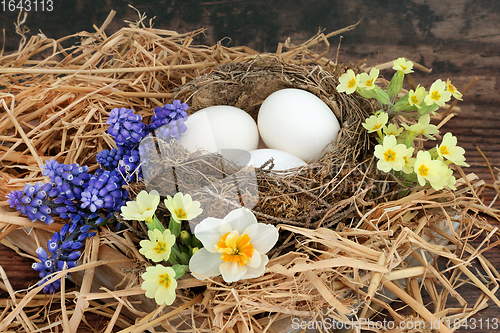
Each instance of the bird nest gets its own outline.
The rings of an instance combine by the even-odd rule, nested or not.
[[[319,34],[302,45],[280,44],[276,53],[262,54],[245,47],[236,47],[193,45],[193,38],[203,30],[183,34],[144,26],[140,23],[126,27],[108,37],[104,31],[111,18],[95,33],[83,32],[56,41],[39,35],[23,39],[19,51],[0,57],[1,106],[5,111],[0,118],[2,149],[0,176],[2,197],[10,191],[43,179],[40,168],[47,159],[89,166],[90,170],[97,170],[96,153],[115,144],[106,131],[106,119],[113,108],[131,108],[148,120],[154,108],[179,99],[190,104],[190,114],[211,105],[232,105],[244,110],[255,119],[260,105],[271,93],[284,88],[299,88],[313,93],[329,106],[341,124],[340,134],[319,160],[289,173],[274,171],[272,159],[253,171],[255,182],[248,182],[247,169],[223,160],[216,154],[189,153],[177,144],[165,144],[151,170],[154,176],[171,167],[182,174],[183,186],[204,204],[204,213],[217,218],[247,202],[259,221],[276,225],[280,231],[279,245],[269,253],[268,269],[262,277],[228,284],[219,278],[200,281],[187,275],[178,281],[177,300],[172,307],[160,306],[145,297],[138,278],[149,263],[137,250],[137,244],[145,235],[145,226],[135,222],[118,232],[103,226],[97,236],[87,242],[81,265],[69,270],[76,287],[62,283],[61,291],[51,296],[40,295],[41,285],[14,294],[6,276],[2,275],[9,297],[2,315],[1,330],[27,331],[58,326],[72,332],[85,325],[82,314],[92,312],[104,317],[108,332],[118,327],[124,332],[141,331],[152,328],[169,331],[281,331],[299,323],[326,323],[327,317],[345,324],[359,318],[372,318],[383,309],[397,322],[423,321],[429,326],[450,318],[466,319],[485,305],[485,301],[465,302],[458,291],[464,277],[496,303],[500,303],[487,286],[500,276],[482,256],[483,248],[474,248],[466,241],[474,226],[489,239],[494,235],[490,226],[475,213],[480,211],[496,216],[479,198],[485,182],[462,172],[455,192],[404,186],[395,176],[377,171],[373,157],[374,140],[360,124],[374,111],[373,105],[362,96],[341,94],[336,91],[339,76],[349,68],[363,70],[353,65],[338,63],[326,58],[329,48],[328,37],[354,28],[350,27],[328,35]],[[1,201],[2,238],[30,255],[65,223],[60,219],[51,225],[30,221],[9,210],[6,201]],[[179,185],[165,177],[151,177],[148,181],[128,184],[132,200],[142,188],[172,191]],[[476,257],[487,272],[480,281],[466,264]],[[404,313],[390,306],[387,291],[399,298],[412,311]],[[59,304],[54,311],[28,316],[29,306],[42,308],[55,300]],[[431,303],[440,305],[441,312],[430,312],[422,300],[422,285],[430,293]],[[447,294],[457,299],[463,307],[445,311]],[[431,259],[451,264],[446,273],[430,263]],[[327,50],[321,54],[312,49],[322,42]],[[67,272],[60,272],[54,279],[64,276]],[[441,324],[440,331],[446,332],[448,328]]]

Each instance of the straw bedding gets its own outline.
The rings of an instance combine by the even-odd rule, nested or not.
[[[319,96],[335,113],[343,127],[338,139],[318,162],[312,163],[291,174],[281,174],[272,169],[272,161],[256,170],[257,184],[246,184],[248,199],[257,203],[252,210],[260,221],[277,225],[280,231],[280,244],[271,253],[267,273],[259,278],[226,285],[219,277],[204,283],[186,275],[180,280],[176,303],[171,308],[159,307],[144,297],[139,285],[139,276],[147,264],[135,247],[144,234],[144,226],[132,224],[128,230],[117,233],[105,228],[87,244],[81,265],[71,269],[73,278],[79,280],[75,289],[69,289],[63,284],[61,292],[51,296],[40,294],[41,286],[14,293],[5,274],[0,271],[9,299],[2,300],[0,331],[28,331],[62,329],[73,332],[86,326],[84,314],[90,312],[106,318],[105,331],[134,332],[156,327],[156,331],[236,332],[276,332],[290,326],[290,318],[313,320],[329,318],[347,322],[353,318],[371,318],[383,309],[397,322],[424,320],[428,323],[467,318],[492,303],[500,307],[500,301],[494,296],[500,275],[481,253],[495,246],[496,231],[477,214],[486,213],[498,219],[498,211],[484,205],[480,198],[486,184],[472,174],[466,175],[459,169],[461,176],[455,192],[406,187],[393,177],[377,171],[372,156],[374,141],[359,124],[374,110],[366,99],[336,93],[337,78],[348,68],[363,69],[324,58],[329,48],[328,37],[350,29],[354,26],[327,35],[319,34],[302,45],[280,44],[274,54],[261,54],[245,47],[192,45],[193,38],[204,30],[183,34],[144,26],[142,20],[107,37],[105,30],[112,18],[112,14],[104,24],[93,33],[83,32],[56,41],[39,35],[24,39],[16,53],[0,56],[0,105],[2,112],[0,119],[0,192],[2,199],[9,191],[22,188],[25,183],[44,180],[39,169],[46,159],[54,158],[61,162],[85,164],[96,170],[95,153],[113,146],[113,140],[106,132],[106,119],[111,109],[119,107],[132,108],[147,119],[155,108],[178,98],[187,102],[192,113],[211,105],[231,105],[244,109],[255,118],[260,104],[271,92],[288,87],[305,89]],[[61,227],[63,220],[51,225],[32,222],[7,209],[7,203],[1,199],[1,242],[33,255],[34,247],[24,243],[43,244],[50,233]],[[174,145],[171,154],[163,154],[157,164],[173,166],[189,175],[194,165],[208,175],[214,171],[214,178],[238,175],[242,168],[232,165],[221,168],[220,157],[186,153]],[[238,196],[222,183],[217,190],[198,194],[208,200],[207,211],[214,217],[238,201]],[[412,309],[409,316],[400,314],[382,295],[388,290]],[[468,303],[460,296],[459,287],[466,282],[481,291],[476,302]],[[145,187],[168,188],[169,184],[158,181],[129,184],[132,196]],[[478,248],[471,247],[468,240],[479,235],[487,237]],[[481,277],[468,265],[477,258],[484,273]],[[461,308],[449,308],[446,303],[451,296],[461,304]],[[429,294],[433,306],[422,303],[423,290]],[[327,50],[320,55],[314,50],[322,42]],[[438,260],[448,262],[448,268],[438,267]],[[439,332],[451,331],[444,325],[440,325]],[[53,302],[50,312],[42,309]]]

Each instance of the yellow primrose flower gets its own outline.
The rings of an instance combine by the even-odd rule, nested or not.
[[[411,147],[407,149],[407,153],[403,158],[405,162],[404,166],[402,167],[402,171],[407,174],[410,174],[414,172],[414,166],[416,159],[412,157],[413,155],[414,149],[415,148]]]
[[[366,119],[365,123],[361,125],[366,128],[368,130],[368,134],[382,129],[385,124],[387,123],[388,119],[388,115],[386,112],[382,112],[377,116],[373,115]]]
[[[152,218],[156,210],[160,200],[160,197],[158,192],[154,190],[149,193],[143,190],[137,196],[135,201],[128,201],[125,206],[121,206],[121,216],[126,220],[130,220],[145,221],[150,223],[152,222]]]
[[[161,305],[165,303],[170,306],[174,301],[176,297],[177,282],[175,279],[175,271],[170,267],[166,267],[160,264],[153,267],[147,267],[146,272],[142,274],[143,283],[141,284],[141,288],[146,291],[145,295],[149,298],[154,298],[157,304]]]
[[[273,225],[258,223],[253,213],[246,208],[240,208],[232,211],[223,219],[207,218],[195,227],[195,235],[202,243],[204,247],[195,252],[189,261],[189,269],[195,277],[201,280],[215,276],[222,275],[225,282],[234,282],[239,280],[259,277],[264,274],[265,268],[269,260],[266,253],[275,246],[279,235],[277,229]]]
[[[414,106],[418,108],[418,109],[422,108],[422,105],[426,96],[427,96],[427,93],[424,87],[417,86],[416,90],[410,90],[408,94],[408,103],[412,106]]]
[[[446,90],[452,94],[457,100],[462,100],[462,93],[459,92],[456,87],[452,84],[451,83],[450,79],[447,79],[446,86]]]
[[[453,175],[453,170],[452,170],[449,168],[448,167],[446,174],[443,175],[443,178],[446,179],[446,183],[444,185],[448,187],[453,190],[456,190],[455,183],[456,185],[456,179]]]
[[[430,88],[427,96],[425,96],[424,102],[428,105],[436,104],[442,107],[451,99],[451,92],[447,91],[446,83],[440,79],[438,79],[432,84]]]
[[[465,151],[462,147],[457,146],[457,138],[448,132],[444,136],[441,143],[437,148],[438,155],[442,158],[445,158],[450,161],[457,165],[465,166],[469,166],[465,161],[464,155]]]
[[[453,175],[453,170],[450,169],[446,164],[441,161],[441,170],[440,177],[434,181],[431,185],[434,189],[439,190],[443,189],[444,187],[448,187],[453,190],[456,190],[455,183],[456,185],[456,180],[454,176]]]
[[[390,170],[401,171],[403,167],[406,163],[404,157],[409,154],[408,149],[404,144],[398,144],[395,136],[392,135],[384,137],[383,144],[375,146],[375,150],[374,154],[379,160],[377,164],[377,168],[385,172],[389,172]],[[413,153],[413,147],[410,152]]]
[[[188,194],[184,195],[179,192],[172,197],[167,195],[167,199],[164,200],[165,206],[170,212],[173,218],[177,223],[181,223],[181,220],[191,220],[200,215],[203,211],[200,207],[200,202],[192,200],[191,196]]]
[[[439,190],[443,188],[442,183],[442,179],[443,171],[447,172],[443,168],[443,162],[439,160],[433,160],[429,152],[427,151],[419,151],[417,155],[416,160],[414,166],[414,171],[417,175],[418,181],[421,186],[425,186],[427,180],[435,190]]]
[[[404,57],[401,57],[399,58],[393,62],[393,67],[392,67],[394,70],[403,72],[405,74],[413,73],[412,67],[413,69],[413,64],[411,61],[407,61]]]
[[[359,77],[359,82],[358,87],[363,88],[367,90],[371,90],[375,88],[375,82],[379,75],[379,69],[375,68],[372,68],[369,74],[365,73],[361,73]]]
[[[392,135],[397,136],[402,133],[403,130],[404,129],[399,127],[395,124],[392,123],[388,125],[383,127],[383,131],[386,136]]]
[[[408,130],[416,135],[420,134],[425,136],[433,140],[436,138],[432,137],[432,135],[439,133],[439,131],[435,125],[430,124],[430,116],[431,115],[427,114],[420,117],[418,123],[410,126],[409,127],[405,124],[402,125]]]
[[[163,233],[157,229],[148,231],[149,240],[141,240],[139,244],[141,247],[139,251],[142,254],[147,258],[155,262],[168,261],[171,251],[172,246],[175,244],[176,237],[167,229]]]
[[[348,71],[340,76],[339,79],[340,84],[336,88],[338,92],[346,92],[347,94],[351,94],[355,92],[357,87],[358,87],[359,81],[359,75],[356,75],[352,69],[349,69]]]

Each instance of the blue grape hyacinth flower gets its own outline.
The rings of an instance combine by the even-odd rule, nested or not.
[[[82,254],[80,250],[83,246],[83,242],[86,238],[90,238],[96,235],[96,231],[91,231],[106,220],[102,217],[100,217],[95,213],[89,215],[85,220],[83,225],[73,222],[65,224],[59,232],[55,232],[52,237],[47,243],[47,250],[41,247],[36,250],[40,262],[36,262],[32,264],[32,268],[38,272],[41,279],[38,283],[40,285],[49,280],[52,274],[62,270],[65,266],[69,269],[78,265],[78,260]],[[42,288],[44,293],[53,293],[60,288],[60,278]]]
[[[142,177],[142,172],[140,166],[141,162],[140,158],[139,149],[132,149],[124,155],[122,160],[119,163],[117,169],[122,176],[126,182],[132,182],[137,180]]]
[[[113,170],[117,168],[120,162],[130,149],[127,149],[130,147],[118,146],[117,148],[113,148],[110,150],[103,150],[96,154],[96,160],[100,165],[102,169],[107,170]]]
[[[172,104],[167,104],[162,107],[158,107],[154,109],[154,114],[151,119],[151,122],[148,126],[148,130],[152,132],[155,131],[157,136],[165,140],[172,138],[178,140],[181,134],[186,133],[187,128],[184,122],[188,119],[187,111],[190,107],[185,103],[181,103],[180,100],[174,100]]]
[[[68,200],[80,200],[82,191],[84,190],[90,177],[88,173],[89,168],[86,166],[80,166],[76,163],[70,164],[62,164],[52,159],[46,161],[44,166],[42,166],[42,174],[49,177],[54,186],[49,194],[51,197],[55,197],[63,193]]]
[[[54,221],[51,215],[50,215],[52,211],[46,201],[48,194],[52,188],[52,184],[48,183],[37,182],[35,185],[27,184],[24,186],[23,190],[11,191],[6,197],[11,208],[14,208],[26,216],[33,222],[39,220],[45,223],[50,224]]]
[[[104,208],[109,212],[113,212],[120,208],[125,202],[126,198],[128,198],[128,191],[122,189],[123,179],[118,171],[116,170],[111,171],[107,170],[98,169],[96,173],[92,175],[88,183],[88,187],[83,192],[81,196],[81,208],[88,208],[91,212],[95,212],[99,209]]]
[[[106,122],[108,126],[108,132],[114,139],[117,145],[133,145],[138,144],[145,135],[146,135],[145,126],[142,122],[142,116],[135,114],[132,109],[128,109],[121,107],[123,108],[116,108],[112,110],[109,117]]]

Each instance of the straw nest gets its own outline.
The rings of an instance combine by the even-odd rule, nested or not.
[[[85,164],[96,170],[95,154],[114,145],[106,130],[106,119],[111,109],[119,107],[131,108],[145,117],[151,116],[153,108],[180,98],[189,103],[191,112],[216,104],[237,106],[255,117],[260,104],[271,92],[288,87],[305,89],[320,97],[335,113],[342,125],[341,134],[319,161],[308,165],[289,175],[272,170],[272,161],[256,170],[256,183],[239,182],[241,191],[237,192],[223,179],[244,180],[244,168],[221,162],[217,155],[189,154],[176,145],[164,146],[158,165],[174,167],[195,183],[200,181],[191,170],[202,170],[212,190],[191,189],[205,201],[207,213],[218,216],[244,202],[255,202],[252,210],[260,221],[276,224],[280,230],[280,244],[271,254],[267,273],[259,278],[227,285],[219,278],[204,282],[185,275],[179,282],[178,295],[174,308],[156,307],[139,287],[139,276],[148,262],[135,249],[144,229],[135,223],[119,234],[105,228],[87,244],[81,265],[70,270],[78,281],[76,289],[68,289],[63,282],[61,292],[51,296],[41,295],[39,286],[15,293],[2,269],[3,289],[9,292],[10,299],[3,299],[0,330],[23,331],[48,330],[58,326],[69,332],[85,326],[84,313],[95,313],[106,318],[106,333],[120,328],[122,332],[141,331],[155,327],[159,330],[266,332],[281,331],[290,326],[290,318],[317,320],[328,317],[347,323],[352,318],[371,318],[383,309],[397,322],[442,321],[468,318],[486,306],[489,298],[499,307],[500,302],[494,295],[500,275],[481,253],[497,244],[491,241],[497,232],[477,214],[482,212],[498,218],[498,211],[485,206],[480,198],[485,184],[474,175],[462,175],[455,193],[403,187],[393,176],[377,172],[371,154],[373,143],[360,124],[373,110],[371,104],[362,98],[338,94],[335,89],[338,76],[353,65],[341,65],[325,57],[329,50],[328,37],[349,30],[352,26],[328,35],[320,34],[298,47],[288,42],[279,45],[275,54],[261,54],[245,47],[192,45],[193,38],[204,30],[184,34],[147,27],[140,21],[107,37],[105,30],[113,15],[94,33],[84,32],[56,40],[40,35],[23,38],[18,52],[0,56],[0,106],[4,111],[0,118],[1,157],[0,190],[2,196],[28,182],[44,181],[39,169],[46,159],[54,158],[61,162]],[[7,202],[1,201],[1,242],[31,255],[64,221],[48,225],[32,222],[7,209]],[[477,302],[467,303],[457,290],[464,283],[475,285],[482,293]],[[168,189],[171,184],[153,176],[149,184],[129,184],[134,193],[145,187]],[[389,304],[387,290],[412,309],[404,314]],[[476,257],[485,273],[480,277],[467,266]],[[479,247],[473,248],[467,240],[478,235],[487,237]],[[461,307],[447,308],[448,296],[458,300]],[[434,312],[422,299],[423,289],[429,294]],[[50,311],[40,311],[54,300],[58,304]],[[327,50],[319,55],[315,49],[322,42]],[[450,331],[443,323],[438,331]]]

